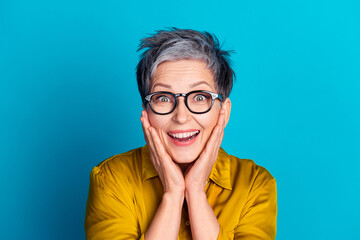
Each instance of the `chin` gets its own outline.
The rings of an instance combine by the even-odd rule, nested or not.
[[[187,153],[186,151],[181,151],[183,152],[175,152],[171,154],[171,159],[172,157],[173,161],[179,164],[185,164],[194,162],[199,156],[199,153],[190,153],[192,152]]]

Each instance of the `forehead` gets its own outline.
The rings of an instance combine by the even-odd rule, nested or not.
[[[206,90],[215,91],[215,86],[214,77],[211,70],[207,68],[207,64],[201,60],[191,60],[187,59],[185,60],[171,61],[167,61],[162,63],[158,65],[151,80],[150,87],[151,92],[156,91],[161,91],[184,92],[194,90]]]

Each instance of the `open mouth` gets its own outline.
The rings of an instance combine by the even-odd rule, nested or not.
[[[182,142],[186,142],[191,140],[197,137],[200,132],[199,130],[193,130],[195,131],[181,132],[176,133],[172,132],[168,132],[168,135],[173,139],[176,141]]]

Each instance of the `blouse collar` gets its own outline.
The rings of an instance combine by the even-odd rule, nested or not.
[[[233,190],[232,189],[230,178],[230,156],[220,147],[217,159],[213,167],[209,177],[211,180],[221,187],[229,190]],[[144,181],[151,178],[158,176],[158,174],[151,161],[150,156],[148,145],[144,145],[141,149],[142,172],[142,180]]]

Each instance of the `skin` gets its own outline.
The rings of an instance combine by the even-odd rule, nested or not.
[[[212,168],[216,160],[223,137],[225,127],[230,117],[231,103],[227,98],[222,104],[219,100],[215,100],[213,107],[207,114],[193,114],[186,108],[183,97],[179,97],[177,107],[171,114],[165,115],[154,114],[150,108],[143,109],[141,120],[145,138],[150,150],[150,156],[154,166],[158,173],[164,188],[164,194],[160,205],[145,235],[146,240],[157,239],[177,239],[181,218],[181,210],[185,198],[188,206],[190,225],[193,239],[216,239],[219,233],[220,227],[216,217],[206,198],[205,187]],[[176,93],[185,93],[196,90],[206,90],[217,93],[213,75],[204,62],[197,60],[180,60],[160,64],[156,70],[152,79],[150,92],[165,91]],[[173,143],[168,135],[168,131],[195,129],[201,131],[193,144],[185,146],[179,146]]]

